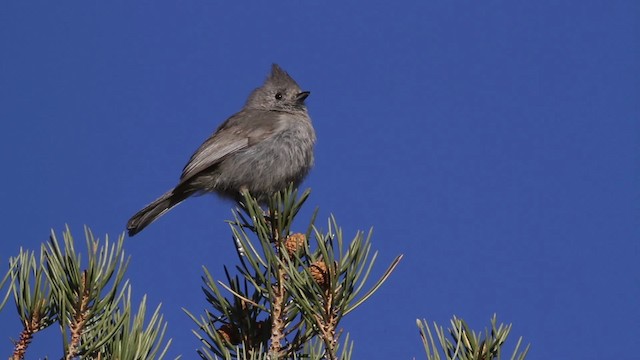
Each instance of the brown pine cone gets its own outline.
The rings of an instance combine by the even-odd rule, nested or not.
[[[285,241],[284,247],[285,247],[290,258],[293,258],[295,254],[299,252],[304,246],[306,242],[306,236],[301,233],[295,233],[289,235]]]
[[[311,264],[309,268],[311,275],[315,281],[321,288],[326,289],[329,285],[329,274],[327,266],[324,261],[319,260]]]
[[[220,336],[227,342],[233,345],[236,345],[240,343],[240,335],[237,328],[231,324],[223,324],[217,331]]]

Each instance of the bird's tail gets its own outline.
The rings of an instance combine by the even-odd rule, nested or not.
[[[133,236],[144,229],[147,226],[172,208],[180,203],[188,197],[194,192],[180,191],[176,189],[172,189],[164,194],[131,217],[127,224],[127,228],[129,236]]]

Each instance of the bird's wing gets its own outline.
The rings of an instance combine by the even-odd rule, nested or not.
[[[241,111],[228,119],[217,129],[215,133],[202,144],[192,156],[184,168],[181,177],[181,184],[196,175],[202,171],[221,162],[225,157],[229,155],[247,148],[271,136],[277,131],[279,120],[279,115],[271,112],[254,111],[250,112],[245,111]]]

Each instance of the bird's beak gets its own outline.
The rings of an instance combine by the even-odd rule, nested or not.
[[[303,91],[298,94],[296,100],[301,103],[310,95],[310,92],[308,91]]]

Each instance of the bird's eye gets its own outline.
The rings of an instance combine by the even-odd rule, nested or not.
[[[283,97],[282,93],[278,92],[279,93],[276,93],[275,97],[277,100],[281,100]]]

